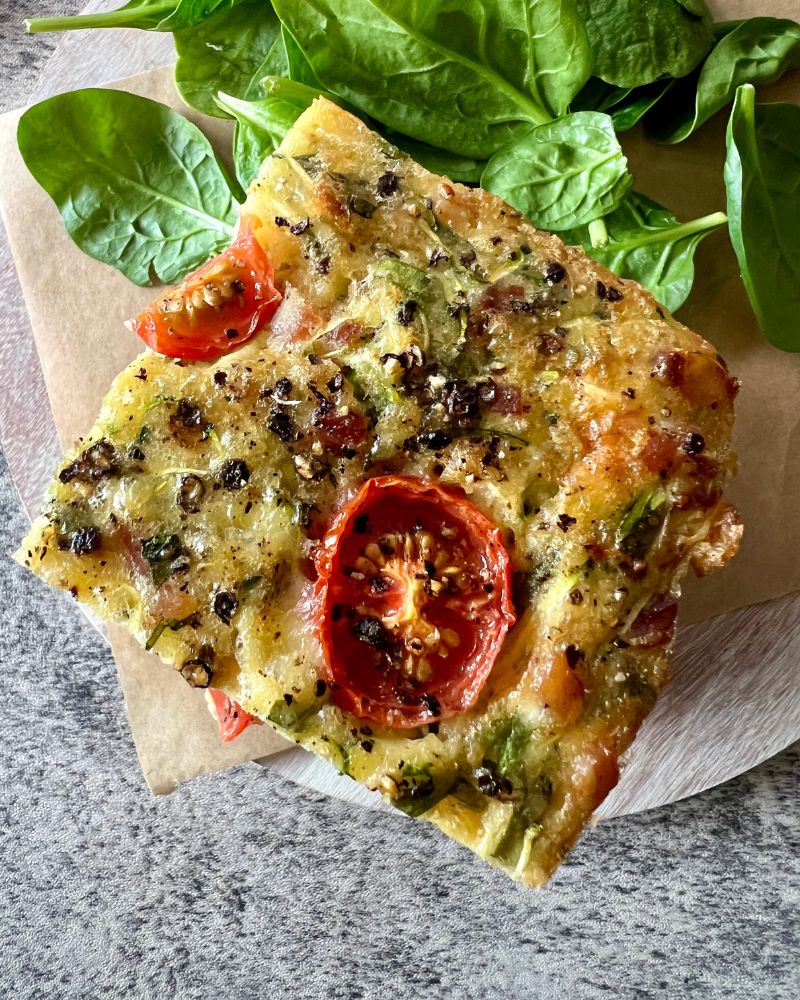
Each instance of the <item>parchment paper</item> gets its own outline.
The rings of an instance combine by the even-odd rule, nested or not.
[[[697,254],[698,279],[690,303],[678,316],[716,345],[744,384],[737,403],[736,443],[742,471],[730,494],[742,512],[747,527],[742,552],[729,568],[695,586],[689,583],[681,621],[694,621],[800,590],[800,516],[800,437],[795,403],[800,396],[800,358],[779,352],[763,342],[741,286],[736,261],[724,234],[713,234]],[[54,205],[29,175],[19,156],[15,136],[19,111],[0,118],[0,162],[3,174],[0,205],[31,320],[59,438],[64,449],[91,426],[112,378],[139,352],[140,343],[122,325],[153,299],[153,290],[136,288],[111,268],[90,260],[69,241]],[[142,769],[153,792],[167,792],[184,780],[292,746],[266,727],[253,727],[230,745],[222,745],[202,697],[153,655],[145,653],[123,629],[111,628],[109,632]],[[724,155],[724,119],[720,118],[679,147],[655,147],[636,132],[624,139],[638,189],[664,203],[683,220],[725,208],[721,165]],[[120,82],[114,86],[181,108],[169,71],[159,70]],[[791,17],[790,3],[755,4],[735,1],[716,5],[732,18],[768,12]],[[228,146],[230,126],[222,121],[188,113],[221,149]],[[800,100],[800,76],[761,94],[760,98]]]

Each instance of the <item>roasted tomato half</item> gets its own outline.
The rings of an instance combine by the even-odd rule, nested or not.
[[[223,742],[229,742],[233,740],[249,727],[251,723],[258,722],[256,718],[245,711],[238,703],[222,692],[216,689],[210,689],[209,692],[213,702],[219,725],[220,737]]]
[[[127,325],[152,349],[167,356],[188,360],[213,359],[239,346],[253,336],[272,316],[282,298],[273,283],[274,274],[270,259],[253,234],[251,228],[242,220],[239,233],[231,246],[186,277],[181,284],[163,294],[146,310]]]
[[[514,619],[511,597],[511,565],[497,528],[468,500],[443,488],[411,478],[386,476],[370,479],[333,521],[320,547],[317,559],[320,633],[333,698],[340,707],[361,718],[396,727],[410,727],[433,722],[467,710],[475,703]]]

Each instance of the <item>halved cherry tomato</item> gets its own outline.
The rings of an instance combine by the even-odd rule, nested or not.
[[[243,219],[239,233],[231,246],[186,277],[181,284],[161,295],[155,302],[128,325],[150,347],[161,354],[186,360],[213,359],[239,346],[253,336],[271,317],[282,299],[273,283],[274,273],[270,259]]]
[[[220,737],[223,742],[231,742],[254,722],[260,721],[242,709],[238,703],[222,692],[216,689],[209,689],[217,715],[220,732]]]
[[[468,500],[437,485],[406,477],[383,476],[369,480],[333,521],[318,551],[316,592],[320,614],[320,635],[334,702],[358,717],[401,728],[427,724],[467,710],[475,703],[515,617],[511,599],[511,566],[498,529]]]

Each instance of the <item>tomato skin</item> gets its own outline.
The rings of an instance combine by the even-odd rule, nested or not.
[[[351,412],[345,415],[329,414],[323,415],[317,423],[320,439],[327,448],[336,454],[346,454],[351,450],[357,449],[367,437],[367,426],[363,417],[359,414]]]
[[[151,349],[167,356],[188,360],[207,360],[216,358],[240,346],[252,337],[272,317],[282,298],[273,282],[274,274],[270,259],[255,237],[247,221],[243,219],[237,236],[231,246],[190,274],[175,288],[164,293],[128,325]]]
[[[260,721],[241,708],[239,704],[221,691],[211,688],[209,692],[215,706],[220,732],[220,737],[223,742],[231,742],[253,723]]]
[[[665,433],[652,433],[638,456],[649,472],[670,474],[685,456],[679,451],[679,441],[672,435]]]
[[[641,610],[634,621],[628,626],[624,637],[629,643],[642,649],[651,649],[668,643],[673,639],[678,612],[678,602],[672,594],[655,594]]]
[[[499,529],[468,500],[455,491],[411,477],[383,476],[369,480],[333,520],[315,556],[318,578],[315,590],[319,634],[333,702],[355,716],[400,729],[433,723],[470,709],[477,699],[515,617],[512,602],[511,564]],[[448,639],[445,646],[438,642],[433,651],[422,650],[427,662],[426,675],[407,681],[406,672],[394,664],[402,615],[409,606],[409,595],[447,578],[419,572],[423,566],[433,567],[433,561],[407,555],[419,538],[438,535],[439,552],[452,556],[455,551],[462,560],[464,576],[481,584],[422,596],[412,616],[412,629],[420,627]],[[400,540],[401,558],[391,552],[370,580],[350,569],[361,545],[374,551],[389,538],[386,525]],[[406,657],[411,646],[403,645],[399,657]],[[459,538],[448,547],[447,537]],[[379,576],[380,587],[370,591]],[[419,633],[412,631],[412,643]]]

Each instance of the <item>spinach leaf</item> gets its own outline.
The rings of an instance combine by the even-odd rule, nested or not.
[[[604,218],[600,227],[593,224],[591,234],[588,226],[559,234],[566,243],[581,244],[589,255],[622,277],[634,279],[647,288],[670,311],[676,310],[687,298],[694,280],[694,251],[704,236],[725,223],[725,214],[717,213],[682,224],[668,211],[637,192],[631,192],[616,211]],[[602,231],[598,240],[598,228]]]
[[[308,60],[300,47],[285,25],[281,25],[281,31],[287,66],[285,74],[275,73],[271,75],[286,75],[291,79],[316,89],[320,92],[324,89],[317,78]]]
[[[220,90],[239,98],[252,99],[262,95],[260,80],[270,73],[282,76],[288,67],[279,22],[269,3],[259,0],[249,1],[221,11],[199,24],[176,31],[174,37],[176,51],[175,82],[179,93],[188,106],[207,114],[217,116],[222,114],[214,96]]]
[[[650,135],[662,142],[675,143],[684,140],[712,116],[731,102],[739,84],[767,84],[776,80],[788,70],[800,67],[800,24],[784,19],[758,17],[741,23],[723,37],[709,55],[699,72],[677,83],[666,105],[661,107],[659,115],[646,123]]]
[[[594,74],[609,83],[622,87],[635,87],[650,83],[663,77],[680,77],[690,72],[700,61],[711,46],[713,37],[711,17],[703,0],[692,0],[690,5],[671,0],[577,0],[579,10],[584,19],[594,57]]]
[[[508,142],[519,122],[540,124],[563,112],[589,75],[591,56],[574,0],[508,0],[488,5],[481,0],[410,2],[406,0],[274,0],[277,13],[306,56],[317,78],[327,89],[343,97],[390,128],[430,144],[468,157],[485,158]]]
[[[535,96],[553,118],[566,113],[573,98],[587,80],[591,72],[592,56],[587,33],[574,0],[555,2],[551,0],[522,0],[516,30],[525,29],[522,41],[522,49],[527,61],[524,79],[527,90]],[[503,65],[504,52],[501,47],[494,55],[498,64]],[[504,3],[503,8],[508,15],[512,13],[513,4]]]
[[[150,30],[173,31],[200,23],[219,11],[234,6],[239,0],[132,0],[116,10],[86,14],[26,19],[25,29],[32,33],[80,29],[128,27]]]
[[[286,33],[283,25],[280,25],[280,35],[276,39],[262,65],[262,79],[266,76],[291,76],[290,72],[289,61],[286,45]],[[253,88],[257,82],[254,77]]]
[[[428,169],[436,173],[445,174],[454,180],[478,184],[486,161],[458,155],[383,127],[377,122],[367,120],[367,124],[383,134],[388,140]],[[345,106],[364,120],[367,116],[323,88],[299,45],[284,25],[282,30],[288,68],[286,72],[273,72],[274,76],[286,76],[313,89],[318,93]]]
[[[25,111],[18,125],[18,147],[29,171],[55,202],[70,236],[85,253],[118,269],[137,285],[176,281],[230,242],[237,213],[229,184],[205,136],[185,118],[161,104],[120,91],[87,88],[51,98]]]
[[[571,106],[571,111],[590,110],[605,112],[611,115],[617,132],[625,131],[633,127],[664,95],[675,84],[672,79],[661,80],[639,87],[618,87],[593,77],[576,97]]]
[[[738,19],[721,22],[716,22],[713,26],[713,33],[715,41],[719,41],[744,23],[749,19]]]
[[[520,211],[537,227],[552,230],[567,229],[589,223],[593,219],[611,212],[618,206],[632,182],[625,157],[617,139],[610,116],[596,112],[576,112],[547,124],[526,130],[520,137],[492,157],[484,170],[481,181],[484,187],[503,198]]]
[[[678,0],[679,4],[692,14],[700,18],[706,15],[708,11],[704,0]]]
[[[586,83],[570,104],[570,111],[588,110],[595,111],[606,111],[618,105],[632,92],[633,88],[625,87],[617,87],[593,76]]]
[[[632,90],[628,96],[609,111],[617,132],[627,131],[636,125],[656,104],[660,104],[675,84],[674,80],[660,80],[648,85]]]
[[[207,19],[217,12],[236,5],[241,0],[178,0],[171,14],[163,19],[158,26],[158,30],[165,31],[174,31],[200,23]]]
[[[267,77],[264,82],[266,96],[256,101],[245,101],[231,95],[219,93],[216,98],[220,107],[237,120],[234,142],[234,163],[238,179],[245,188],[257,177],[263,160],[279,145],[286,133],[300,115],[311,103],[317,95],[317,91],[302,84],[285,78]]]
[[[800,107],[786,103],[755,105],[753,86],[744,85],[738,88],[727,130],[727,154],[724,173],[727,193],[730,236],[738,259],[747,293],[763,334],[770,343],[785,351],[800,352],[800,186]]]

